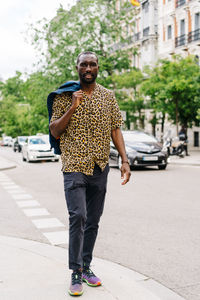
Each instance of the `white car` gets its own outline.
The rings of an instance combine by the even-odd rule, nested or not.
[[[39,161],[48,160],[59,161],[59,155],[54,154],[54,153],[53,149],[50,148],[50,144],[46,141],[40,136],[29,136],[26,140],[24,145],[22,147],[22,157],[23,161],[31,162],[32,161]]]

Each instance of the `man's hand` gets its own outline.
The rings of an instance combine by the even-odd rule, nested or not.
[[[129,164],[126,162],[122,163],[122,165],[120,171],[121,169],[121,178],[124,179],[122,183],[120,184],[124,185],[129,181],[131,174]]]
[[[83,97],[83,93],[82,90],[81,90],[74,92],[72,95],[72,107],[75,109],[79,106],[80,102],[81,101]]]

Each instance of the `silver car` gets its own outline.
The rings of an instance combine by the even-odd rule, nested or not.
[[[50,144],[41,137],[43,136],[29,136],[22,147],[22,157],[23,161],[31,162],[32,161],[41,161],[46,160],[59,161],[59,155],[54,154],[54,153],[53,149],[50,148]]]
[[[136,167],[157,166],[161,170],[166,169],[168,161],[168,157],[167,150],[160,144],[156,138],[152,136],[141,131],[122,131],[124,139],[126,150],[127,155],[129,163],[132,168]],[[109,161],[110,166],[117,166],[120,168],[122,163],[118,152],[116,148],[112,142],[111,143]]]

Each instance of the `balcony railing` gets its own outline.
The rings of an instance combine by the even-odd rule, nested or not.
[[[135,39],[135,41],[138,41],[140,38],[140,32],[139,32],[134,35]]]
[[[186,2],[186,0],[176,0],[176,8],[177,8],[185,4]]]
[[[143,36],[148,36],[149,35],[149,31],[150,29],[151,28],[147,27],[143,29]]]
[[[177,47],[182,46],[186,44],[186,35],[184,34],[180,36],[175,38],[175,47]]]
[[[197,29],[191,32],[189,32],[188,37],[188,43],[195,41],[200,40],[200,28],[198,29]]]

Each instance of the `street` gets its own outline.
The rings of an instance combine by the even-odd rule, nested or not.
[[[125,186],[121,185],[120,171],[115,168],[110,168],[106,201],[104,212],[100,225],[99,234],[94,253],[96,257],[103,258],[120,264],[147,276],[161,283],[189,300],[200,300],[200,260],[199,256],[200,242],[199,232],[200,224],[199,182],[200,174],[200,167],[169,164],[167,169],[162,171],[155,168],[132,171],[131,181]],[[9,160],[14,161],[17,167],[0,173],[5,174],[11,181],[0,179],[0,192],[1,196],[0,209],[0,235],[14,236],[46,243],[53,243],[54,238],[53,232],[63,232],[60,242],[54,243],[61,247],[67,247],[66,231],[68,230],[68,218],[63,189],[63,181],[60,162],[41,162],[31,163],[23,162],[21,153],[14,153],[12,149],[0,147],[0,155]],[[24,193],[24,200],[36,201],[32,205],[43,210],[42,217],[31,215],[31,210],[19,203],[17,195]],[[53,219],[55,226],[43,226],[36,221],[40,219]]]

